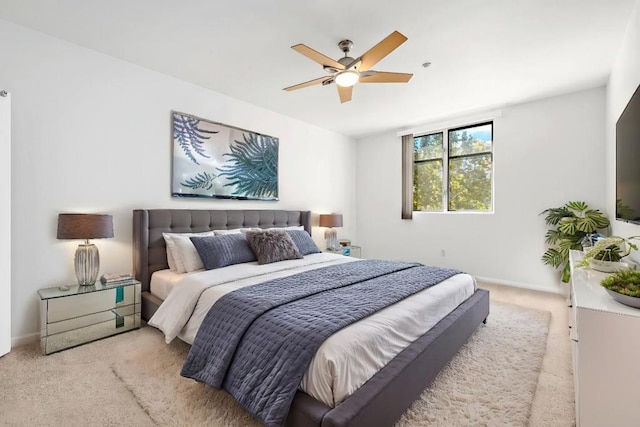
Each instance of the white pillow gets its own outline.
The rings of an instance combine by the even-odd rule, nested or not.
[[[258,228],[235,228],[237,229],[221,230],[214,230],[215,235],[217,236],[221,235],[236,234],[245,234],[249,231],[262,231],[262,229]]]
[[[288,226],[286,227],[272,227],[269,229],[273,229],[290,230],[304,230],[304,226]]]
[[[172,271],[176,271],[176,267],[171,247],[172,242],[170,237],[164,235],[164,233],[163,232],[164,241],[165,239],[167,260],[169,268]]]
[[[176,263],[176,269],[178,273],[185,273],[204,269],[204,266],[198,253],[189,236],[172,236],[172,241],[177,251],[177,257],[174,253],[174,260]]]
[[[242,234],[241,229],[233,229],[229,230],[214,230],[214,234],[217,236],[221,235],[238,234]]]
[[[214,236],[213,231],[198,233],[163,233],[167,249],[167,259],[170,269],[179,273],[184,273],[193,271],[204,268],[201,260],[195,248],[188,237],[195,236]],[[179,246],[177,243],[178,239],[180,242]]]

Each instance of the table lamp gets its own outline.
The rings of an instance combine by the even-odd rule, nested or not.
[[[85,240],[84,244],[80,244],[75,253],[75,271],[79,285],[86,286],[95,284],[99,270],[99,252],[96,246],[90,243],[88,239],[105,238],[110,238],[114,237],[112,216],[103,214],[65,214],[58,215],[57,239],[80,239]]]
[[[343,223],[342,214],[320,214],[319,219],[319,226],[324,227],[328,227],[324,235],[326,241],[327,249],[330,250],[336,251],[340,250],[340,246],[337,237],[337,230],[335,230],[335,227],[342,227]]]

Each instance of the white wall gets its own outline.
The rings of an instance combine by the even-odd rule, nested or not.
[[[58,212],[96,212],[113,214],[115,239],[95,240],[101,254],[101,272],[131,272],[131,247],[132,219],[131,210],[137,208],[168,208],[235,209],[250,208],[309,209],[316,213],[341,212],[344,216],[344,225],[338,235],[355,239],[355,141],[348,138],[202,88],[0,20],[0,82],[13,96],[12,212],[13,216],[12,334],[14,339],[38,332],[38,304],[37,289],[74,281],[73,254],[79,242],[56,241],[56,222]],[[231,125],[280,137],[279,202],[222,201],[172,199],[170,195],[171,146],[170,135],[170,110],[177,110]],[[322,229],[314,229],[316,241],[322,242]]]
[[[604,157],[605,151],[604,137],[605,93],[604,87],[503,108],[502,115],[494,121],[495,214],[454,213],[414,213],[414,220],[401,220],[401,142],[395,132],[366,138],[357,142],[357,234],[366,257],[412,260],[434,265],[454,267],[491,281],[563,293],[567,285],[561,285],[557,274],[539,260],[545,249],[544,238],[546,227],[540,212],[547,208],[559,206],[570,200],[583,200],[594,208],[605,209]],[[444,248],[446,256],[440,254]]]
[[[616,188],[616,171],[615,167],[616,159],[615,124],[635,91],[640,84],[640,0],[636,6],[631,18],[622,44],[613,67],[607,87],[606,120],[606,176],[607,210],[610,217],[615,218]],[[640,226],[626,223],[621,221],[613,221],[612,226],[613,234],[626,237],[640,235]],[[640,260],[638,253],[632,254],[636,260]]]
[[[11,94],[0,96],[0,235],[4,236],[0,243],[0,356],[9,352],[11,348]],[[4,90],[0,85],[0,91]]]

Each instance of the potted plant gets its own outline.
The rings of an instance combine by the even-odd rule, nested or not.
[[[640,271],[636,270],[620,270],[609,275],[601,281],[601,284],[610,295],[617,301],[623,304],[638,308],[640,308]]]
[[[586,251],[582,259],[578,264],[579,267],[590,266],[592,269],[604,272],[611,272],[622,269],[628,269],[629,265],[619,261],[630,254],[631,250],[637,250],[638,246],[630,241],[639,237],[637,236],[626,238],[615,236],[600,239],[590,248]]]
[[[541,259],[546,264],[561,269],[561,280],[566,283],[570,280],[569,250],[583,250],[583,240],[600,229],[608,227],[609,223],[607,216],[598,210],[590,209],[585,202],[569,202],[560,207],[547,209],[540,214],[545,216],[546,225],[553,227],[546,234],[546,242],[549,246]]]

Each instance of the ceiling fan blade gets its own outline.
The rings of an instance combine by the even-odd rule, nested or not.
[[[291,91],[311,86],[325,83],[325,81],[332,80],[333,76],[326,76],[324,77],[323,77],[312,80],[302,83],[285,88],[283,90],[287,91]]]
[[[336,68],[340,70],[344,70],[344,65],[309,47],[303,44],[298,44],[291,47],[291,48],[312,60],[324,66],[328,66]]]
[[[362,61],[360,67],[360,71],[365,71],[369,69],[407,40],[407,38],[396,30],[388,36],[360,57]]]
[[[412,78],[413,74],[405,73],[383,72],[376,72],[375,74],[367,76],[361,76],[359,80],[360,83],[406,83]]]
[[[353,86],[348,87],[344,87],[336,85],[337,87],[341,103],[349,102],[352,98]]]

